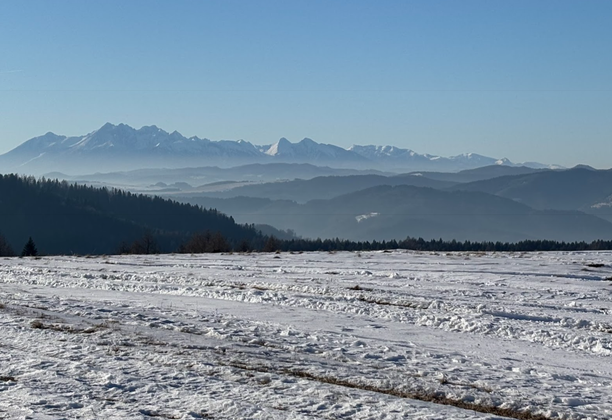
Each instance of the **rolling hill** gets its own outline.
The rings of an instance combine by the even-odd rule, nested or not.
[[[612,170],[595,170],[591,168],[578,167],[569,170],[553,171],[540,171],[529,174],[500,177],[452,186],[451,190],[474,191],[484,192],[511,199],[537,209],[578,210],[598,215],[612,220],[610,209],[612,201]]]
[[[312,200],[301,205],[293,201],[243,197],[224,199],[203,197],[183,198],[189,202],[219,209],[241,222],[269,224],[282,229],[293,229],[299,235],[306,237],[339,238],[355,240],[390,239],[401,239],[407,236],[429,239],[436,238],[481,241],[517,241],[526,239],[577,240],[587,241],[612,237],[612,224],[595,216],[576,211],[537,210],[513,200],[481,192],[461,191],[447,191],[403,185],[395,186],[381,185],[326,200]]]
[[[449,181],[439,181],[420,176],[414,176],[390,177],[378,175],[354,175],[352,176],[332,176],[318,177],[307,180],[296,179],[292,181],[276,182],[241,186],[221,192],[215,192],[202,194],[210,197],[225,198],[244,196],[258,198],[268,198],[274,200],[289,200],[304,203],[316,199],[330,199],[338,196],[381,185],[409,185],[421,187],[446,188],[456,184]]]

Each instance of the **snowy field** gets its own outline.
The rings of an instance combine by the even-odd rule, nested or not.
[[[612,253],[463,253],[441,254],[396,251],[388,253],[336,253],[74,257],[0,259],[0,418],[203,419],[545,419],[611,419],[612,411]]]

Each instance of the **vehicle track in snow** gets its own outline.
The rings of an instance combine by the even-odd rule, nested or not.
[[[611,253],[441,254],[398,252],[392,253],[321,253],[287,254],[139,256],[84,258],[0,259],[0,300],[4,305],[3,342],[28,342],[22,337],[49,338],[75,360],[81,350],[69,344],[78,337],[93,346],[105,368],[113,372],[113,348],[133,362],[164,360],[156,369],[141,366],[138,374],[150,381],[154,372],[199,364],[198,358],[214,359],[224,375],[202,375],[201,387],[212,390],[210,381],[251,381],[243,365],[255,367],[254,374],[274,390],[273,394],[248,388],[233,394],[219,384],[228,406],[217,413],[228,418],[248,406],[246,418],[329,417],[351,412],[354,418],[403,418],[398,413],[370,401],[371,408],[363,405],[373,391],[388,404],[399,404],[406,413],[422,412],[422,418],[446,418],[441,410],[426,404],[390,402],[410,395],[450,402],[465,409],[473,404],[498,416],[508,412],[567,419],[611,417],[612,369],[609,364],[611,338],[609,321],[612,305],[612,284],[608,281]],[[130,413],[147,418],[147,412],[192,418],[198,411],[178,411],[161,388],[152,394],[166,396],[161,405]],[[318,411],[309,408],[317,399],[303,396],[325,384],[332,400],[344,392],[357,393],[340,404],[325,403]],[[13,347],[17,359],[51,354],[48,346],[36,347]],[[0,372],[0,376],[17,378],[16,384],[0,382],[0,412],[5,394],[24,383],[19,372]],[[84,379],[89,398],[105,405],[94,397],[93,384]],[[130,392],[111,387],[110,399]],[[40,328],[32,328],[30,323],[42,315]],[[202,405],[211,408],[215,402],[202,397]],[[295,385],[295,393],[282,384],[289,380]],[[181,389],[183,383],[176,379],[173,389]],[[123,411],[104,406],[115,414]],[[67,364],[62,375],[69,377]],[[63,409],[84,410],[64,405]],[[135,401],[149,401],[139,395]],[[122,379],[134,381],[127,373]]]

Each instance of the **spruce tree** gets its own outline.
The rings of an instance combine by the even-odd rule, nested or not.
[[[267,241],[263,249],[263,252],[275,252],[279,250],[279,242],[274,236],[270,236]]]
[[[37,256],[38,252],[35,244],[32,238],[30,236],[29,239],[27,243],[25,244],[21,254],[22,257],[27,256]]]

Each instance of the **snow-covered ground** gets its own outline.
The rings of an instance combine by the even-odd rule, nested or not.
[[[463,253],[441,254],[396,251],[389,253],[337,253],[131,256],[0,259],[0,418],[54,419],[58,418],[285,419],[488,419],[515,418],[612,419],[612,253]]]

